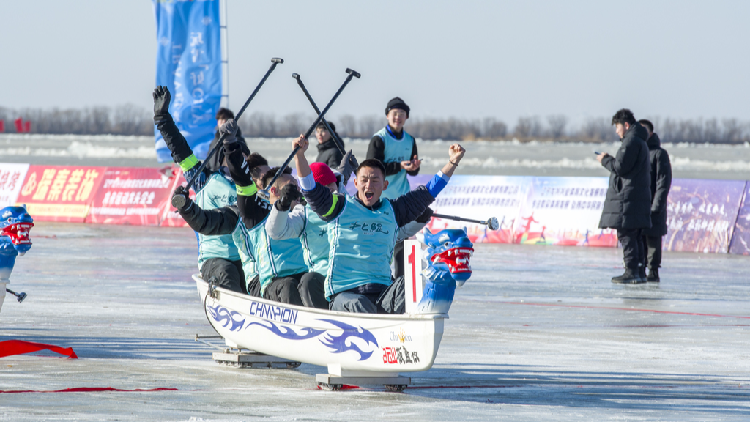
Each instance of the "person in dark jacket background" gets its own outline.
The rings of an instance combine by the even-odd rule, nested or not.
[[[667,199],[672,180],[672,171],[668,152],[661,147],[659,136],[653,131],[653,124],[648,120],[642,119],[638,121],[648,132],[647,144],[650,156],[651,194],[651,229],[644,230],[641,240],[645,252],[644,266],[649,270],[646,282],[660,282],[658,269],[661,265],[662,247],[662,237],[667,234],[668,229],[667,222]]]
[[[220,134],[218,128],[225,124],[229,120],[235,117],[233,112],[226,108],[220,108],[217,112],[216,116],[217,122],[217,129],[214,138],[210,143],[208,151],[210,151],[217,146],[220,139]],[[224,160],[226,156],[223,146],[220,146],[216,153],[209,159],[206,165],[207,172],[216,172],[220,171],[222,167],[226,167]],[[236,136],[242,150],[245,155],[251,154],[239,127]]]
[[[621,145],[615,156],[604,153],[597,155],[597,159],[611,174],[600,221],[599,228],[609,228],[616,229],[618,238],[623,247],[625,271],[621,276],[613,277],[611,282],[622,284],[638,284],[646,282],[645,268],[643,264],[645,253],[641,244],[641,234],[642,230],[651,228],[651,204],[649,151],[646,142],[648,134],[645,128],[636,122],[634,115],[629,109],[621,109],[612,117],[612,123],[621,139]]]
[[[324,122],[320,122],[316,128],[315,135],[318,142],[317,148],[318,152],[315,162],[325,163],[329,168],[334,169],[338,168],[340,165],[344,155],[342,152],[344,149],[343,139],[339,141],[340,149],[336,144],[336,138],[328,130]],[[336,130],[335,125],[328,120],[328,124],[335,133]]]

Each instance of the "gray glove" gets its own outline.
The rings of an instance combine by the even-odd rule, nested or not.
[[[227,150],[233,150],[236,143],[237,143],[237,139],[236,134],[237,134],[238,126],[234,119],[228,119],[219,129],[220,137],[223,138],[223,144]]]
[[[358,163],[356,159],[353,154],[353,150],[349,150],[344,156],[339,167],[337,169],[340,174],[341,172],[343,185],[346,186],[348,181],[352,174],[358,167]]]

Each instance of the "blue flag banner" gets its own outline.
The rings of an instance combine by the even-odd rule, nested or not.
[[[195,154],[200,159],[204,159],[216,128],[215,114],[219,110],[222,93],[222,81],[219,0],[168,1],[162,0],[153,0],[157,31],[157,50],[156,85],[167,86],[172,94],[172,100],[169,110],[177,125]],[[171,155],[159,131],[155,129],[157,158],[159,162],[172,162]]]

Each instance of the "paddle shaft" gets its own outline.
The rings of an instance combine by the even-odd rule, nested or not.
[[[316,119],[304,135],[304,138],[308,138],[315,129],[320,121],[322,120],[325,114],[330,108],[346,86],[352,79],[355,76],[359,77],[358,73],[349,69],[347,69],[348,76],[336,93]],[[263,191],[267,194],[268,190],[281,175],[300,148],[298,145],[292,152]]]
[[[298,84],[306,96],[316,113],[316,114],[320,115],[320,111],[316,104],[309,93],[302,81],[299,75],[295,73],[293,76],[297,81]],[[326,119],[322,118],[321,120],[324,124],[334,140],[335,144],[341,153],[345,155],[346,153],[342,146],[343,144],[335,131],[331,127]]]
[[[486,225],[489,223],[476,220],[455,216],[445,215],[441,214],[433,213],[432,217],[439,218],[448,219],[458,221],[470,222],[473,223]]]
[[[276,58],[272,59],[272,64],[261,80],[235,117],[235,121],[238,121],[250,103],[278,64],[283,63],[283,59]],[[187,188],[188,190],[192,188],[200,175],[202,173],[211,157],[214,155],[223,144],[223,140],[227,137],[223,135],[212,150],[210,150],[205,160],[201,164],[194,176],[188,181]]]

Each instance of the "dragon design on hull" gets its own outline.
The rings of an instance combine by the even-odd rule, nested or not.
[[[426,281],[421,301],[418,306],[418,312],[423,314],[442,313],[447,313],[452,303],[456,287],[460,287],[470,278],[472,271],[470,265],[470,259],[474,251],[473,245],[469,239],[466,230],[454,229],[446,229],[433,234],[425,228],[424,241],[427,247],[425,254],[426,265],[423,274]]]

